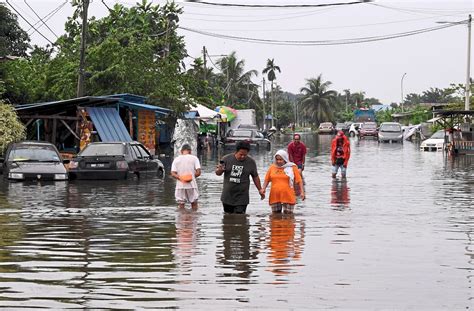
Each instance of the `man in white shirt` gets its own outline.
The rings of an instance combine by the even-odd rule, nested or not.
[[[171,176],[177,179],[175,192],[175,196],[180,208],[184,208],[186,202],[191,203],[192,209],[197,209],[198,205],[197,201],[199,196],[198,187],[195,179],[201,175],[201,168],[199,160],[197,157],[191,154],[191,146],[185,143],[181,148],[181,154],[173,161],[171,169]]]

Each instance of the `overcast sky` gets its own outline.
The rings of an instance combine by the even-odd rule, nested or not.
[[[236,51],[239,58],[246,59],[246,70],[255,69],[261,72],[268,58],[273,58],[282,71],[277,77],[277,82],[285,90],[296,93],[305,85],[305,79],[322,75],[324,79],[333,82],[333,88],[339,91],[349,89],[353,92],[364,91],[368,97],[376,97],[386,104],[401,101],[401,80],[404,73],[403,90],[405,95],[412,92],[419,93],[431,87],[447,88],[450,83],[466,83],[467,43],[467,28],[466,24],[417,35],[382,41],[345,45],[323,46],[282,46],[243,42],[206,36],[179,29],[180,34],[184,35],[189,56],[199,57],[204,44],[215,62],[219,55]],[[212,33],[251,38],[279,40],[329,40],[391,35],[414,30],[440,26],[439,21],[461,21],[474,11],[474,1],[470,0],[377,0],[370,4],[317,8],[252,8],[218,7],[178,1],[184,8],[184,13],[181,17],[180,26]],[[66,1],[64,0],[25,0],[8,0],[32,25],[39,20],[27,4],[42,18]],[[341,2],[351,2],[351,0],[294,0],[290,1],[276,0],[270,1],[248,0],[207,0],[211,2],[228,3],[289,4],[315,4]],[[63,34],[66,17],[73,13],[69,3],[47,21],[48,26],[58,35]],[[107,15],[107,9],[101,0],[93,0],[88,14],[99,18]],[[30,35],[33,44],[44,46],[48,42],[36,32]],[[127,0],[103,0],[109,7],[118,2],[129,7],[138,1]],[[52,42],[56,39],[55,35],[43,25],[38,30]],[[27,30],[31,27],[19,17],[20,25]],[[253,82],[261,84],[262,74]],[[154,4],[166,2],[154,0]],[[185,63],[193,62],[190,57]]]

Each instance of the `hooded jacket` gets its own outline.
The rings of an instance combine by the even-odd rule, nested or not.
[[[347,166],[348,162],[350,158],[350,143],[348,138],[344,135],[342,135],[343,142],[344,162],[343,166]],[[336,160],[336,151],[338,135],[332,140],[331,149],[331,161],[333,165],[335,164]]]

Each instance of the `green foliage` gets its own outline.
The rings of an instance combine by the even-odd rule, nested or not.
[[[328,121],[334,121],[334,115],[335,107],[337,104],[337,92],[333,90],[328,90],[332,83],[333,82],[327,81],[324,82],[321,74],[316,78],[307,79],[307,86],[300,89],[300,92],[304,94],[301,99],[301,105],[303,114],[310,118],[310,121],[315,124],[319,124]]]
[[[11,105],[4,103],[0,101],[0,153],[3,153],[7,145],[11,142],[20,140],[25,138],[25,129],[24,125],[20,122],[14,109]]]
[[[4,4],[0,4],[0,56],[10,55],[17,56],[26,56],[26,52],[29,47],[29,38],[27,32],[20,28],[18,23],[17,16],[10,11]]]

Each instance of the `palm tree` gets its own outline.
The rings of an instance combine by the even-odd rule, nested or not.
[[[217,61],[217,65],[221,71],[220,77],[224,88],[225,98],[228,105],[233,106],[239,102],[248,102],[251,92],[256,86],[251,80],[252,77],[258,75],[257,70],[244,71],[245,64],[245,60],[238,60],[235,51],[229,55],[222,58]]]
[[[280,74],[281,72],[280,67],[275,65],[274,60],[273,58],[267,60],[267,64],[265,68],[263,69],[262,73],[267,75],[268,80],[271,82],[271,95],[272,99],[271,106],[271,112],[272,116],[271,125],[273,128],[274,124],[274,93],[273,82],[276,78],[276,72],[277,70]]]
[[[318,123],[331,120],[333,119],[333,109],[332,105],[336,102],[338,92],[329,89],[332,83],[329,81],[323,82],[321,74],[316,78],[307,79],[306,86],[301,88],[300,91],[303,96],[301,100],[301,104],[303,109],[303,112],[313,118]]]

